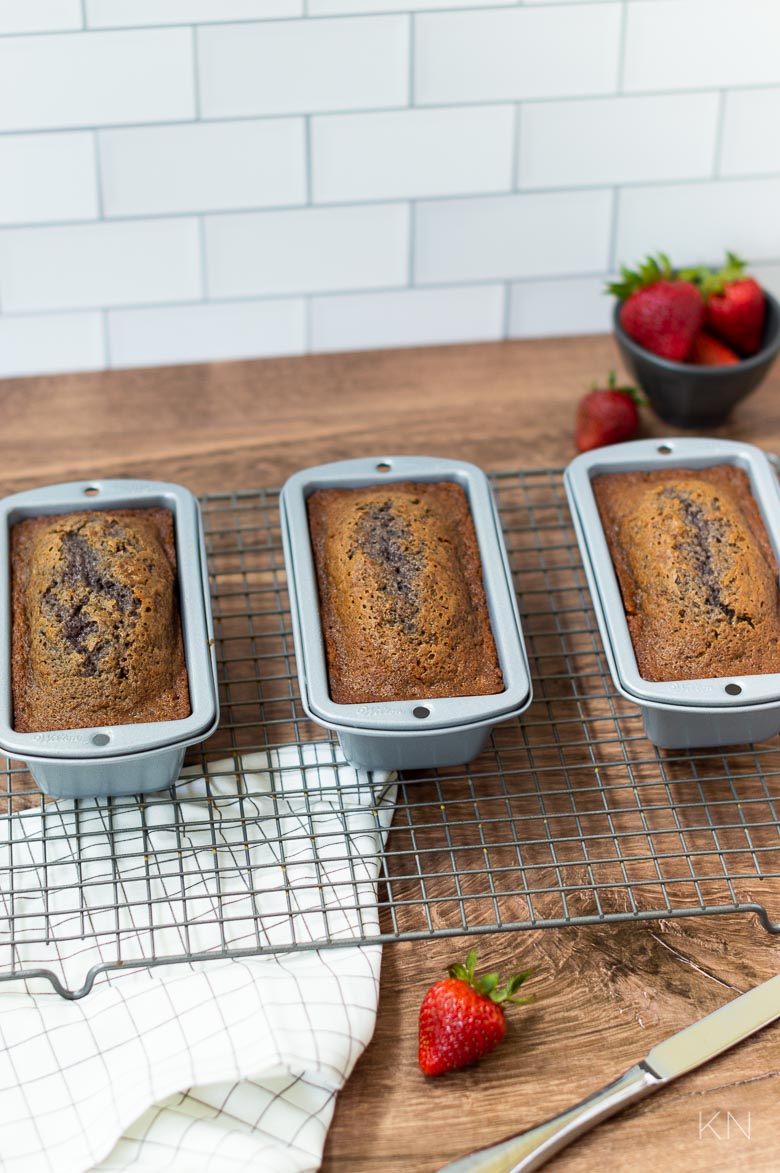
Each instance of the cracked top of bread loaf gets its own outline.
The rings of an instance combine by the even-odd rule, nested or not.
[[[331,698],[337,703],[362,703],[500,693],[505,689],[491,630],[477,540],[465,491],[458,485],[450,482],[427,483],[400,482],[354,489],[316,490],[308,499],[309,524],[317,576]]]
[[[649,681],[669,681],[780,672],[780,598],[777,562],[745,471],[731,464],[701,469],[665,469],[643,472],[604,474],[593,479],[592,485],[623,599],[628,624],[641,676]]]
[[[14,525],[11,535],[12,643],[12,686],[15,729],[21,733],[181,719],[191,714],[178,604],[173,519],[168,509],[152,508],[108,511],[97,510],[31,518]]]

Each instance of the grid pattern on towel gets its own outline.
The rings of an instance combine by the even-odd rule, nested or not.
[[[103,969],[122,963],[137,925],[179,930],[186,950],[192,925],[206,917],[214,931],[205,957],[268,953],[281,944],[260,912],[247,914],[244,901],[240,941],[230,925],[231,901],[220,897],[240,882],[251,895],[258,871],[243,830],[262,813],[273,856],[275,916],[285,923],[284,949],[311,946],[304,919],[320,908],[325,945],[477,934],[501,930],[753,910],[770,931],[780,931],[780,738],[755,746],[696,752],[658,752],[644,737],[639,710],[616,693],[605,662],[558,470],[492,475],[518,594],[534,684],[535,702],[522,717],[495,728],[485,753],[469,765],[402,778],[392,828],[380,861],[377,928],[363,925],[360,894],[366,878],[353,872],[348,813],[360,806],[370,827],[382,814],[383,791],[367,795],[353,774],[336,784],[335,766],[344,765],[337,741],[325,742],[313,772],[304,747],[325,735],[304,716],[299,702],[275,490],[203,497],[221,685],[222,721],[217,733],[188,757],[194,768],[209,768],[201,829],[212,837],[214,851],[198,851],[199,874],[210,873],[216,898],[207,906],[188,906],[186,849],[155,851],[155,811],[176,809],[177,792],[146,796],[140,810],[139,880],[130,896],[112,881],[110,853],[102,862],[106,909],[116,909],[116,928],[102,939]],[[20,895],[25,883],[39,883],[48,899],[46,866],[31,879],[6,843],[8,863],[0,867],[0,890],[5,896],[11,962],[0,971],[0,980],[24,974],[24,962],[13,946],[21,933],[31,934]],[[10,763],[1,780],[7,813],[24,805],[43,813],[47,806],[19,763]],[[292,746],[271,774],[280,793],[254,792],[251,776],[242,776],[237,756],[270,752]],[[155,926],[156,907],[143,884],[162,872],[180,886],[178,923]],[[339,906],[355,912],[355,929],[345,937],[329,934],[327,866],[340,862]],[[228,809],[209,802],[208,787],[220,785],[215,759],[227,759],[239,772],[239,793]],[[333,831],[313,832],[323,798],[345,816]],[[305,848],[313,868],[302,878],[286,872],[287,856]],[[90,830],[75,804],[74,819],[82,858],[88,859]],[[151,931],[138,965],[165,962]],[[305,813],[297,829],[284,822],[280,810],[287,800]],[[117,804],[107,801],[99,833],[111,836]],[[216,844],[226,833],[234,844],[227,863]],[[75,931],[90,939],[90,921],[82,916]],[[46,939],[46,914],[33,930]],[[176,821],[162,829],[176,836]]]

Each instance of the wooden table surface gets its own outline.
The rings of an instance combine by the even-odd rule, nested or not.
[[[571,458],[573,409],[581,390],[618,363],[613,341],[604,337],[423,349],[0,381],[4,411],[0,487],[5,492],[58,480],[130,475],[181,481],[196,492],[278,485],[291,471],[313,463],[371,453],[416,452],[471,460],[490,470],[559,466]],[[385,947],[376,1035],[339,1098],[322,1168],[329,1173],[429,1173],[456,1156],[537,1122],[591,1092],[642,1058],[655,1043],[779,970],[780,942],[746,914],[496,934],[480,938],[480,955],[492,968],[535,967],[536,1005],[515,1010],[505,1041],[481,1066],[426,1081],[416,1066],[416,1019],[423,992],[468,945],[466,940],[399,943]],[[555,1173],[664,1167],[673,1170],[780,1169],[780,1023],[719,1059],[599,1128],[548,1165]],[[780,367],[719,433],[780,451]],[[672,432],[645,412],[645,435]]]

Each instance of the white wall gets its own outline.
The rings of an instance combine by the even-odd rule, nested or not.
[[[608,328],[609,300],[600,293],[606,274],[649,251],[664,247],[680,263],[718,259],[726,246],[748,255],[769,286],[780,287],[780,5],[774,0],[189,0],[0,0],[0,375],[25,374],[320,351],[599,331]]]

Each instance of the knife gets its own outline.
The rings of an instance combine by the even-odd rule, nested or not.
[[[455,1161],[440,1169],[438,1173],[523,1173],[540,1168],[556,1153],[597,1124],[727,1050],[780,1017],[780,974],[742,995],[651,1049],[645,1058],[614,1081],[574,1106],[525,1133],[513,1136]]]

